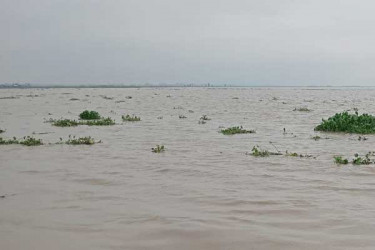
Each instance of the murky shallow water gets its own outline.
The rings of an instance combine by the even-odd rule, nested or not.
[[[332,155],[341,154],[350,157],[355,153],[365,153],[374,149],[375,136],[368,136],[368,141],[358,141],[355,135],[314,133],[313,127],[334,113],[357,107],[360,111],[375,114],[375,89],[265,88],[161,88],[142,89],[20,89],[0,90],[0,128],[7,131],[0,136],[7,138],[31,135],[52,143],[70,135],[91,136],[104,142],[91,146],[50,145],[31,147],[15,145],[0,146],[0,195],[5,195],[0,201],[0,249],[318,249],[375,249],[375,168],[371,166],[335,166]],[[118,125],[105,127],[90,127],[58,128],[42,121],[51,118],[75,118],[85,109],[96,110],[115,119]],[[279,150],[315,155],[316,159],[276,156],[257,158],[246,154],[255,144],[272,151]],[[256,134],[225,136],[219,133],[220,127],[238,126],[257,130]],[[139,122],[121,123],[121,114],[137,114],[143,119]],[[157,144],[165,144],[166,152],[156,155],[149,149]],[[198,124],[199,118],[205,114],[212,119],[205,124]],[[292,109],[306,106],[313,112],[297,112]],[[315,135],[327,138],[315,141],[310,138]],[[179,119],[178,115],[186,115],[187,119]],[[289,134],[283,134],[284,126]]]

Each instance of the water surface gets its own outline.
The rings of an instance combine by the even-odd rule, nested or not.
[[[339,112],[356,108],[363,112],[375,114],[375,89],[273,88],[131,88],[123,89],[0,89],[0,128],[7,131],[0,136],[7,138],[31,135],[43,139],[46,145],[35,147],[16,145],[0,146],[0,195],[5,195],[0,201],[0,249],[247,249],[375,249],[375,168],[371,166],[338,166],[333,163],[333,156],[339,154],[350,157],[355,153],[363,154],[374,149],[375,136],[367,135],[368,141],[357,141],[358,135],[316,133],[313,129],[321,120]],[[76,119],[85,108],[116,119],[117,125],[104,127],[81,126],[70,128],[54,127],[43,121],[62,117]],[[257,158],[246,154],[256,145],[271,151],[293,152],[312,155],[316,158],[300,158],[280,156]],[[103,142],[92,146],[47,145],[70,135],[93,137]],[[226,136],[219,133],[221,128],[241,125],[247,129],[256,129],[256,134]],[[141,117],[141,122],[121,122],[122,114],[134,114]],[[150,149],[157,144],[165,144],[166,152],[154,155]],[[212,118],[205,124],[197,124],[202,114]],[[307,106],[312,112],[298,112],[293,109]],[[316,141],[310,138],[318,134],[323,139]],[[185,115],[187,119],[179,119],[179,115]]]

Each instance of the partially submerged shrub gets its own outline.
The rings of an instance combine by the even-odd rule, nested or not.
[[[338,113],[331,117],[326,120],[323,119],[321,124],[315,127],[315,130],[319,131],[338,132],[356,133],[363,134],[370,134],[375,133],[375,117],[371,115],[367,114],[358,115],[358,113],[356,110],[355,114],[349,114],[348,112]]]
[[[43,145],[42,141],[41,139],[37,139],[33,137],[29,136],[27,136],[20,140],[19,140],[15,137],[11,138],[13,139],[4,140],[4,139],[0,137],[0,145],[18,144],[24,145],[27,146],[36,146]]]
[[[160,153],[165,151],[165,149],[164,145],[156,145],[156,147],[154,148],[152,148],[152,152],[156,153]]]
[[[225,129],[222,129],[220,132],[225,135],[242,134],[251,133],[255,133],[255,130],[246,130],[242,128],[244,127],[240,126],[236,126],[238,127],[233,127]]]
[[[88,120],[100,119],[101,117],[98,112],[94,111],[90,111],[86,110],[82,112],[79,116],[81,119]]]
[[[140,117],[134,116],[136,115],[131,116],[127,114],[125,117],[123,114],[122,119],[124,121],[140,121],[141,119]]]

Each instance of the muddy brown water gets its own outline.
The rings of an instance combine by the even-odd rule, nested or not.
[[[0,145],[0,249],[216,249],[375,249],[375,166],[338,166],[333,163],[333,156],[341,154],[349,158],[355,153],[364,154],[370,150],[375,151],[375,136],[368,135],[366,141],[357,141],[358,135],[321,133],[314,132],[314,128],[321,120],[341,111],[358,108],[360,112],[375,113],[375,89],[281,88],[131,88],[123,89],[0,89],[0,129],[7,130],[0,137],[7,138],[31,135],[43,139],[45,145],[34,147],[15,145]],[[113,126],[93,127],[83,126],[67,128],[54,127],[43,121],[50,118],[75,118],[85,109],[94,110],[115,119],[117,124]],[[316,158],[300,158],[281,156],[258,158],[246,154],[256,145],[271,151],[293,152],[312,155]],[[52,145],[61,138],[67,139],[69,135],[93,137],[103,143],[88,146]],[[219,133],[221,127],[239,126],[257,130],[255,134],[226,136]],[[122,114],[134,114],[141,117],[141,122],[121,122]],[[165,145],[166,152],[158,154],[152,153],[151,148],[157,144]],[[202,114],[212,118],[205,124],[197,124]],[[312,112],[298,112],[293,109],[307,106]],[[316,141],[310,138],[318,134],[323,139]],[[179,119],[179,115],[185,115],[187,119]]]

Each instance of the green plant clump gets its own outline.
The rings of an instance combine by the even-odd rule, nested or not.
[[[251,133],[255,133],[255,130],[246,130],[242,128],[244,127],[240,126],[241,127],[237,126],[238,127],[233,127],[225,129],[222,129],[220,132],[225,135],[242,134]]]
[[[86,137],[74,138],[76,137],[70,138],[70,135],[69,138],[65,143],[71,145],[92,145],[96,143],[94,139],[91,137],[90,136]]]
[[[82,121],[78,124],[80,125],[97,126],[103,126],[114,125],[115,123],[115,121],[109,117],[107,118],[103,118],[99,120],[94,120]]]
[[[135,115],[131,116],[127,114],[125,117],[123,114],[122,119],[124,121],[141,121],[141,118],[136,116]]]
[[[80,123],[75,120],[65,119],[61,119],[57,120],[50,120],[52,121],[52,125],[60,127],[67,127],[78,126]]]
[[[258,146],[254,146],[252,149],[252,151],[251,155],[258,157],[268,157],[270,154],[270,152],[266,150],[261,150]]]
[[[67,119],[51,120],[50,120],[52,123],[52,125],[60,127],[69,127],[81,125],[96,126],[101,126],[114,125],[115,123],[116,122],[109,117],[107,118],[103,118],[96,120],[85,120],[79,121]]]
[[[1,129],[0,128],[0,133],[4,133],[6,131]]]
[[[165,151],[165,149],[164,145],[156,145],[156,147],[154,148],[152,148],[152,152],[156,153],[160,153]]]
[[[349,114],[348,112],[338,113],[331,117],[326,120],[323,119],[321,124],[315,127],[315,130],[319,131],[336,132],[358,133],[359,134],[370,134],[375,133],[375,117],[371,115],[367,114],[358,115],[358,113],[356,110],[355,114]]]
[[[348,159],[345,159],[341,156],[334,156],[334,162],[337,164],[347,164],[349,163]]]
[[[86,120],[91,120],[100,119],[101,117],[98,112],[94,111],[90,111],[86,110],[82,112],[79,116],[81,119]]]
[[[37,139],[33,137],[29,136],[25,137],[24,136],[23,140],[19,140],[15,137],[11,138],[13,139],[4,140],[4,139],[0,137],[0,145],[18,144],[19,144],[27,146],[36,146],[43,145],[42,141],[41,139]]]

